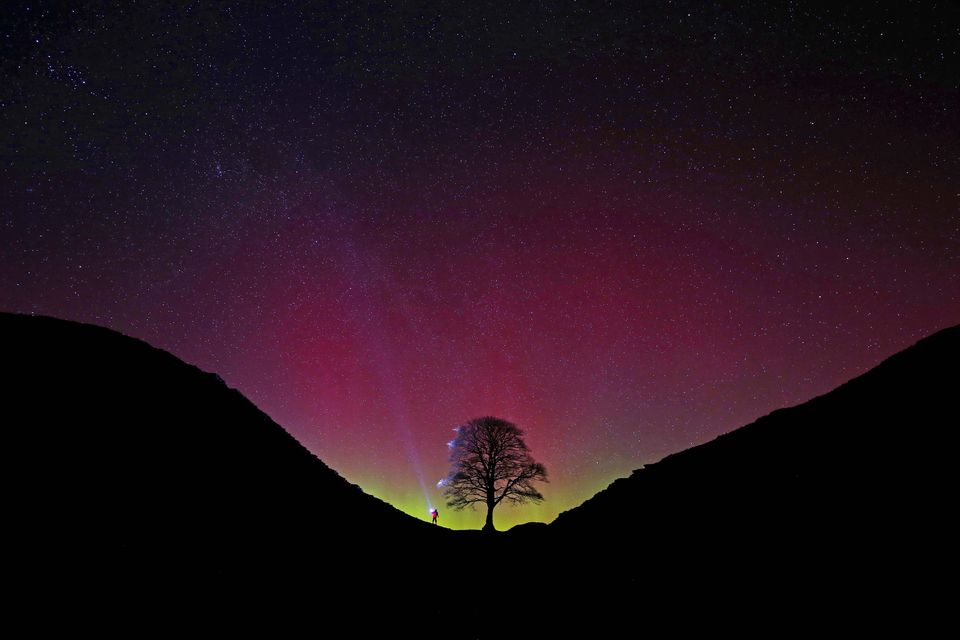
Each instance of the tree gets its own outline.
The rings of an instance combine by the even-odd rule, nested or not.
[[[449,507],[459,510],[469,505],[485,504],[487,508],[486,520],[483,531],[495,531],[493,523],[493,510],[504,500],[519,504],[527,501],[540,502],[545,498],[532,486],[535,481],[547,482],[547,471],[543,465],[534,461],[522,437],[522,430],[510,422],[494,417],[481,417],[455,428],[456,436],[449,444],[450,450],[451,474],[441,482]]]

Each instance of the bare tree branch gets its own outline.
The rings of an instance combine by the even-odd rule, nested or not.
[[[444,495],[448,498],[447,505],[457,510],[476,503],[487,504],[487,519],[483,530],[493,530],[492,512],[495,507],[504,500],[517,504],[529,501],[540,502],[545,499],[533,486],[533,482],[547,482],[547,471],[543,465],[534,461],[524,440],[522,430],[508,421],[493,417],[485,417],[472,420],[456,429],[457,436],[451,444],[450,460],[452,467],[451,474],[445,481]]]

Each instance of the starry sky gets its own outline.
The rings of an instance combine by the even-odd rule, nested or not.
[[[225,378],[346,478],[420,519],[436,504],[447,527],[480,527],[484,513],[446,511],[435,483],[448,472],[446,443],[456,425],[485,414],[507,418],[524,429],[533,454],[550,472],[543,505],[497,509],[497,527],[553,518],[631,470],[831,389],[935,330],[960,322],[960,10],[955,3],[701,2],[475,2],[270,2],[4,2],[0,24],[0,310],[44,314],[104,325],[145,340]]]

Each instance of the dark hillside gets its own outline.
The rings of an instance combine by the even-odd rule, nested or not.
[[[441,534],[346,482],[234,389],[220,379],[147,344],[103,328],[43,317],[0,314],[0,348],[7,380],[4,386],[4,458],[12,480],[12,529],[31,541],[49,536],[47,552],[65,562],[93,562],[102,575],[136,573],[142,581],[185,571],[200,578],[265,571],[296,571],[322,557],[322,565],[332,570],[337,564],[361,564],[386,546],[365,544],[374,538],[396,541],[429,539]],[[363,548],[362,559],[352,553]]]
[[[637,613],[655,615],[695,601],[729,609],[749,600],[754,608],[795,617],[815,593],[822,617],[922,597],[932,608],[943,600],[925,586],[925,573],[946,571],[954,468],[949,441],[956,428],[960,326],[941,331],[831,392],[796,407],[779,410],[733,432],[634,472],[548,525],[532,523],[498,535],[448,531],[411,518],[345,481],[221,379],[142,342],[103,328],[41,317],[0,314],[0,344],[4,366],[3,403],[4,467],[7,472],[6,531],[13,542],[13,581],[32,603],[80,603],[96,617],[90,603],[138,600],[152,603],[152,616],[168,605],[174,618],[188,614],[184,604],[163,604],[170,594],[191,593],[209,618],[212,602],[235,610],[238,602],[307,598],[305,607],[351,605],[368,599],[395,613],[415,609],[431,618],[460,616],[455,599],[506,595],[516,588],[525,604],[500,615],[526,620],[526,607],[550,605],[562,614],[613,611],[612,622]],[[393,624],[392,617],[374,615],[359,628]]]
[[[950,441],[959,423],[957,405],[960,394],[960,326],[932,335],[829,393],[792,408],[781,409],[710,442],[670,456],[617,481],[579,507],[562,514],[547,528],[558,548],[593,549],[591,562],[615,563],[627,573],[653,568],[720,566],[723,570],[768,572],[783,579],[825,571],[867,581],[867,575],[924,571],[942,561],[943,544],[952,529],[944,507],[953,502],[954,468]]]

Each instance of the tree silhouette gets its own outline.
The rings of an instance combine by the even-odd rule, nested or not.
[[[531,485],[535,481],[547,481],[547,471],[543,465],[534,461],[522,437],[523,431],[511,422],[494,417],[481,417],[455,428],[457,436],[449,444],[450,450],[451,474],[441,482],[448,506],[458,510],[478,503],[487,505],[486,521],[483,530],[491,532],[495,530],[493,523],[493,509],[504,500],[515,503],[522,503],[527,501],[540,502],[545,498]]]

